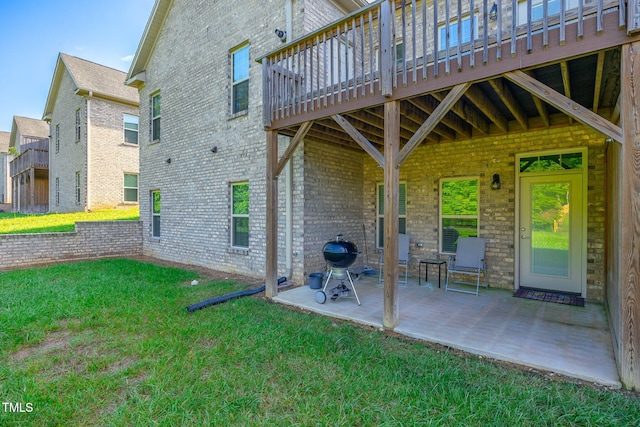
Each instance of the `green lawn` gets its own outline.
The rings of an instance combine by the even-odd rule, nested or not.
[[[353,426],[637,426],[640,422],[640,401],[635,395],[572,383],[553,381],[539,375],[510,370],[475,356],[465,357],[415,341],[405,340],[317,315],[289,310],[260,298],[246,297],[188,314],[184,307],[200,300],[246,288],[243,284],[209,281],[192,272],[128,260],[114,259],[0,273],[0,401],[32,406],[32,412],[14,413],[0,410],[0,426],[244,426],[248,425]],[[195,277],[201,281],[196,287],[188,285]]]
[[[139,207],[126,209],[102,210],[89,212],[50,214],[34,214],[30,215],[14,213],[0,212],[0,234],[17,234],[34,233],[57,232],[65,232],[74,231],[76,222],[83,221],[126,220],[139,220]]]

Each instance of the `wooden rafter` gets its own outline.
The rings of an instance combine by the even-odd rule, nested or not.
[[[468,100],[490,120],[501,130],[504,132],[508,132],[508,121],[504,116],[477,86],[473,85],[466,91],[465,96]]]
[[[383,132],[379,129],[374,127],[362,126],[362,124],[357,122],[354,120],[353,124],[359,128],[360,133],[366,137],[370,141],[379,145],[383,145]],[[330,119],[322,121],[323,126],[336,132],[342,133],[342,136],[348,138],[349,141],[353,139],[344,133],[344,129],[334,120]]]
[[[274,172],[275,177],[279,176],[281,172],[297,147],[301,141],[302,141],[313,124],[313,121],[309,121],[303,123],[298,130],[295,135],[290,142],[288,146],[282,156],[278,162]]]
[[[462,99],[453,106],[451,111],[455,113],[459,117],[467,122],[482,134],[487,136],[489,133],[489,123],[483,118],[471,107]],[[441,92],[431,94],[434,98],[440,102],[444,99],[447,93]]]
[[[489,80],[489,83],[501,100],[509,110],[520,125],[525,131],[528,130],[528,120],[524,111],[518,101],[510,90],[500,78],[498,78]]]
[[[471,128],[468,123],[460,119],[452,113],[450,112],[443,117],[441,123],[452,129],[457,133],[466,138],[471,138]],[[424,96],[411,99],[408,100],[408,102],[430,115],[434,112],[438,105],[431,97]]]
[[[564,94],[567,98],[571,98],[571,91],[570,76],[568,68],[568,64],[567,61],[561,61],[560,64],[561,74],[563,85]],[[570,117],[568,122],[572,123],[572,117]]]
[[[412,134],[416,132],[424,122],[426,118],[430,114],[418,107],[417,107],[412,103],[407,104],[402,102],[401,107],[401,117],[406,119],[415,126],[411,127]],[[455,140],[456,134],[454,131],[444,126],[440,126],[439,122],[433,130],[434,133],[439,135],[446,140]]]
[[[408,121],[404,121],[401,123],[400,134],[400,138],[406,140],[410,139],[416,130],[420,126],[416,125],[414,128]],[[384,113],[377,110],[370,110],[371,114],[384,120]]]
[[[593,104],[592,111],[596,113],[598,112],[600,97],[602,81],[604,65],[605,57],[605,52],[602,51],[597,54],[597,64],[596,68],[594,89]]]
[[[623,139],[622,130],[617,126],[582,106],[576,102],[520,71],[504,73],[504,77],[531,93],[564,112],[571,117],[584,124],[592,127],[617,141],[622,143]]]
[[[337,122],[344,130],[348,134],[353,138],[355,142],[377,162],[380,166],[384,167],[384,156],[352,125],[343,117],[339,115],[332,116],[333,120]]]
[[[547,129],[550,125],[550,119],[548,110],[546,105],[541,99],[536,96],[532,95],[532,99],[537,110],[540,118]],[[536,79],[535,75],[533,71],[526,71],[527,75],[535,79]]]
[[[417,146],[421,143],[460,98],[470,86],[470,83],[463,83],[454,87],[447,95],[444,99],[427,119],[414,135],[401,150],[397,157],[396,169],[400,167],[400,166]]]

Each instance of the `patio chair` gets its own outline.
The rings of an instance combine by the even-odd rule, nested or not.
[[[445,288],[445,291],[453,291],[473,294],[477,296],[479,292],[480,280],[481,273],[484,280],[483,286],[487,287],[486,278],[485,247],[486,243],[484,238],[469,237],[467,238],[460,238],[458,241],[455,258],[451,256],[448,264]],[[463,282],[457,282],[451,276],[457,274],[465,275],[475,277],[475,283]],[[467,289],[456,287],[456,284],[475,286],[475,291]]]
[[[410,243],[410,236],[406,234],[398,234],[398,264],[400,268],[404,267],[404,280],[400,279],[398,283],[405,285],[408,283],[409,253]],[[380,251],[379,274],[379,281],[383,282],[384,251],[382,250]]]

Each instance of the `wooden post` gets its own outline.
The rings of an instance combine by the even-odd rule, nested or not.
[[[620,280],[620,312],[621,326],[618,356],[619,362],[619,371],[622,382],[626,388],[640,390],[640,216],[640,41],[622,46],[621,89],[622,96],[621,109],[621,123],[624,136],[621,153],[621,246],[622,250]]]
[[[277,167],[278,155],[278,135],[276,131],[268,130],[267,135],[266,164],[266,206],[265,247],[266,260],[265,273],[265,294],[267,298],[272,298],[277,295],[277,257],[278,253],[277,242],[277,215],[278,211],[277,198],[278,189],[277,180],[275,173]]]
[[[380,63],[380,78],[382,95],[389,98],[393,92],[393,57],[392,46],[394,46],[394,39],[392,23],[392,19],[395,19],[395,10],[392,9],[390,0],[388,0],[380,4],[381,9],[380,16],[380,54],[381,58]]]
[[[400,101],[390,101],[384,104],[384,243],[384,295],[383,326],[388,329],[392,329],[399,325],[399,301],[398,280],[399,274],[398,259],[399,209],[399,170],[396,166],[399,152],[400,118]]]

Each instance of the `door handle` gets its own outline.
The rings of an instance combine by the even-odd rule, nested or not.
[[[520,239],[528,239],[530,238],[524,235],[519,236],[522,238]]]

